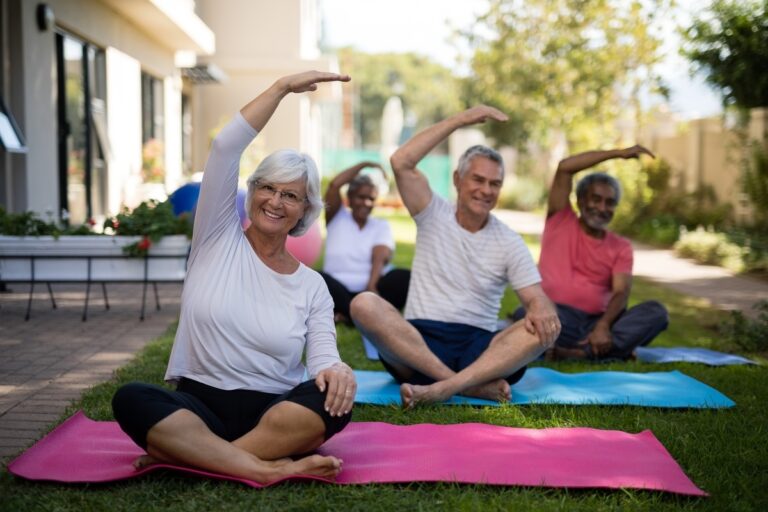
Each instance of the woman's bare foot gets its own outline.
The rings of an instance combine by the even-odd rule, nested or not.
[[[445,393],[437,383],[426,386],[405,383],[400,386],[400,391],[402,406],[407,409],[412,408],[418,404],[443,402],[451,397],[452,393]]]
[[[324,478],[334,478],[338,475],[342,468],[342,460],[332,456],[325,456],[314,454],[286,464],[282,464],[277,468],[282,477],[297,475],[307,475],[316,476]]]
[[[484,384],[469,388],[460,393],[461,395],[466,396],[485,399],[500,402],[509,402],[511,399],[511,388],[509,384],[506,380],[500,378]]]
[[[150,455],[146,454],[139,457],[133,461],[133,465],[136,470],[140,470],[152,465],[157,464],[163,462]]]

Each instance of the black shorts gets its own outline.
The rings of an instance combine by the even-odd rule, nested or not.
[[[112,401],[113,412],[117,422],[136,444],[147,450],[146,436],[149,430],[160,421],[180,409],[186,409],[199,416],[213,433],[228,441],[234,441],[253,429],[267,410],[283,401],[294,402],[310,409],[322,418],[326,428],[325,435],[326,440],[343,429],[351,419],[351,413],[338,417],[332,417],[324,408],[326,393],[319,390],[313,380],[304,382],[281,395],[250,390],[221,390],[190,379],[182,378],[175,391],[155,385],[134,382],[122,386],[115,394]]]
[[[489,346],[493,338],[498,332],[488,331],[471,325],[417,319],[409,321],[418,331],[431,351],[448,367],[455,372],[459,372],[476,361]],[[408,379],[404,380],[393,367],[382,358],[380,360],[385,368],[395,379],[399,383],[407,382],[412,384],[423,385],[433,384],[435,380],[415,370]],[[505,378],[511,386],[519,381],[524,375],[526,370],[525,366]]]

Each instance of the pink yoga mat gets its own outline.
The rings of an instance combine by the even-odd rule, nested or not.
[[[679,466],[649,430],[636,434],[587,428],[522,429],[474,423],[446,425],[424,424],[401,426],[378,422],[352,422],[345,430],[328,441],[319,451],[342,458],[345,466],[335,483],[346,484],[421,482],[454,482],[483,484],[578,488],[630,488],[655,490],[698,496],[708,495],[690,481]],[[97,422],[89,419],[80,411],[11,463],[8,468],[11,473],[27,479],[74,483],[105,482],[135,477],[158,468],[171,468],[204,476],[241,482],[254,487],[264,487],[256,482],[180,467],[159,464],[136,472],[130,463],[143,452],[112,422]],[[297,475],[298,479],[321,479]]]

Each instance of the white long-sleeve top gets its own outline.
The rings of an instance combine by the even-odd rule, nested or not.
[[[283,393],[300,383],[305,373],[302,357],[305,348],[307,369],[311,377],[340,360],[336,344],[336,334],[333,318],[333,302],[321,275],[302,264],[293,274],[280,274],[267,267],[254,251],[242,230],[235,206],[240,156],[258,132],[238,113],[214,140],[206,166],[195,216],[194,232],[182,298],[180,319],[165,378],[171,382],[186,377],[223,390],[246,389],[274,393]]]

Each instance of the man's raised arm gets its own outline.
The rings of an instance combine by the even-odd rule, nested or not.
[[[454,131],[465,126],[481,123],[488,119],[499,121],[507,121],[507,116],[500,111],[492,107],[480,105],[454,115],[427,128],[417,134],[405,143],[391,156],[390,161],[401,197],[410,214],[415,216],[428,205],[432,197],[432,192],[426,178],[416,167],[419,161],[425,157],[430,151],[449,136]]]
[[[569,205],[569,198],[573,185],[573,175],[583,170],[587,169],[604,161],[616,158],[628,159],[637,158],[643,153],[655,157],[647,148],[638,145],[622,149],[588,151],[570,156],[560,161],[548,197],[548,217],[561,210]]]

